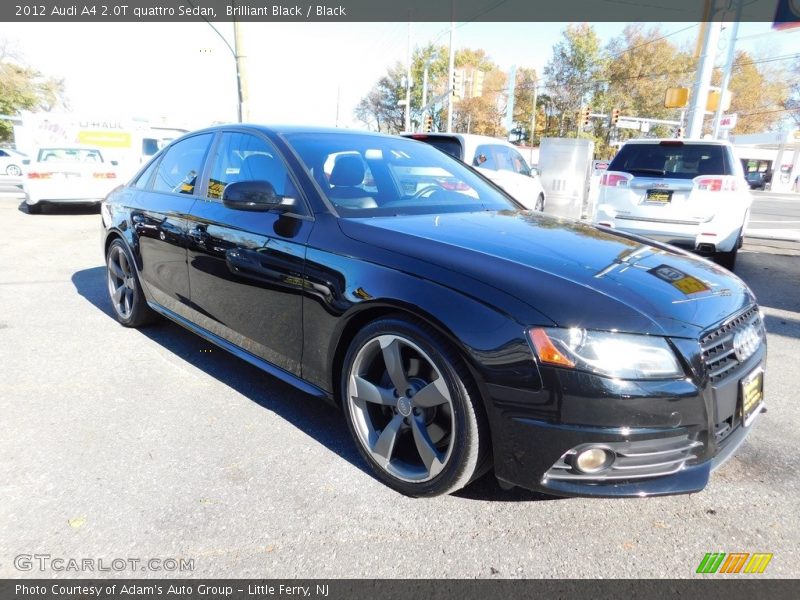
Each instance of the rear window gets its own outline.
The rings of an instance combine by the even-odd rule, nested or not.
[[[628,144],[623,146],[607,170],[625,172],[635,176],[644,176],[680,179],[692,179],[701,175],[732,175],[733,173],[726,157],[725,147],[720,145],[704,144],[657,144]]]
[[[95,149],[52,147],[50,148],[40,148],[37,158],[38,162],[45,162],[49,161],[56,162],[80,162],[99,163],[104,161],[99,150]]]
[[[456,158],[462,161],[462,149],[460,143],[457,138],[436,136],[413,136],[413,138],[431,145],[439,150]]]

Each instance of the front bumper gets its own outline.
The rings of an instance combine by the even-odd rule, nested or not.
[[[540,367],[542,386],[540,390],[526,390],[489,384],[488,412],[493,436],[496,476],[501,482],[555,495],[572,496],[630,497],[690,493],[703,490],[711,472],[729,458],[746,438],[764,407],[759,405],[746,425],[743,418],[742,380],[766,365],[765,343],[748,359],[712,377],[720,368],[706,356],[697,341],[683,340],[677,345],[685,357],[690,375],[681,380],[641,382],[620,381],[565,369]],[[613,463],[599,474],[583,473],[575,466],[575,452],[587,447],[604,447],[614,458]],[[754,319],[752,312],[740,318]]]

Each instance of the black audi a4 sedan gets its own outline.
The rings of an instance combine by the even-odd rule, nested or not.
[[[672,247],[578,222],[527,211],[476,171],[425,143],[393,136],[325,129],[228,125],[193,132],[164,147],[128,184],[113,190],[101,207],[108,292],[118,321],[137,328],[162,315],[307,393],[340,405],[357,448],[380,480],[405,495],[430,496],[456,491],[491,468],[502,486],[514,485],[562,496],[640,496],[695,492],[705,487],[711,471],[735,451],[762,410],[766,338],[760,311],[749,287],[725,269]]]

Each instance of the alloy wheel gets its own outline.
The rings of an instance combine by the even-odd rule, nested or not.
[[[451,457],[456,438],[453,399],[441,371],[424,351],[410,340],[395,334],[383,334],[370,339],[358,350],[348,374],[346,399],[354,428],[359,442],[376,464],[388,474],[405,482],[419,483],[431,480],[441,473]]]
[[[115,310],[121,319],[130,319],[134,307],[136,284],[134,271],[128,257],[120,245],[113,245],[109,252],[107,264],[107,276],[109,293]]]

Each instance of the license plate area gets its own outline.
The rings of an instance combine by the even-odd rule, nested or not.
[[[666,204],[671,202],[672,198],[673,190],[666,190],[652,189],[646,191],[645,198],[645,202],[656,204]]]
[[[763,403],[763,369],[758,368],[752,372],[740,381],[741,413],[744,426],[748,426],[759,412]]]

